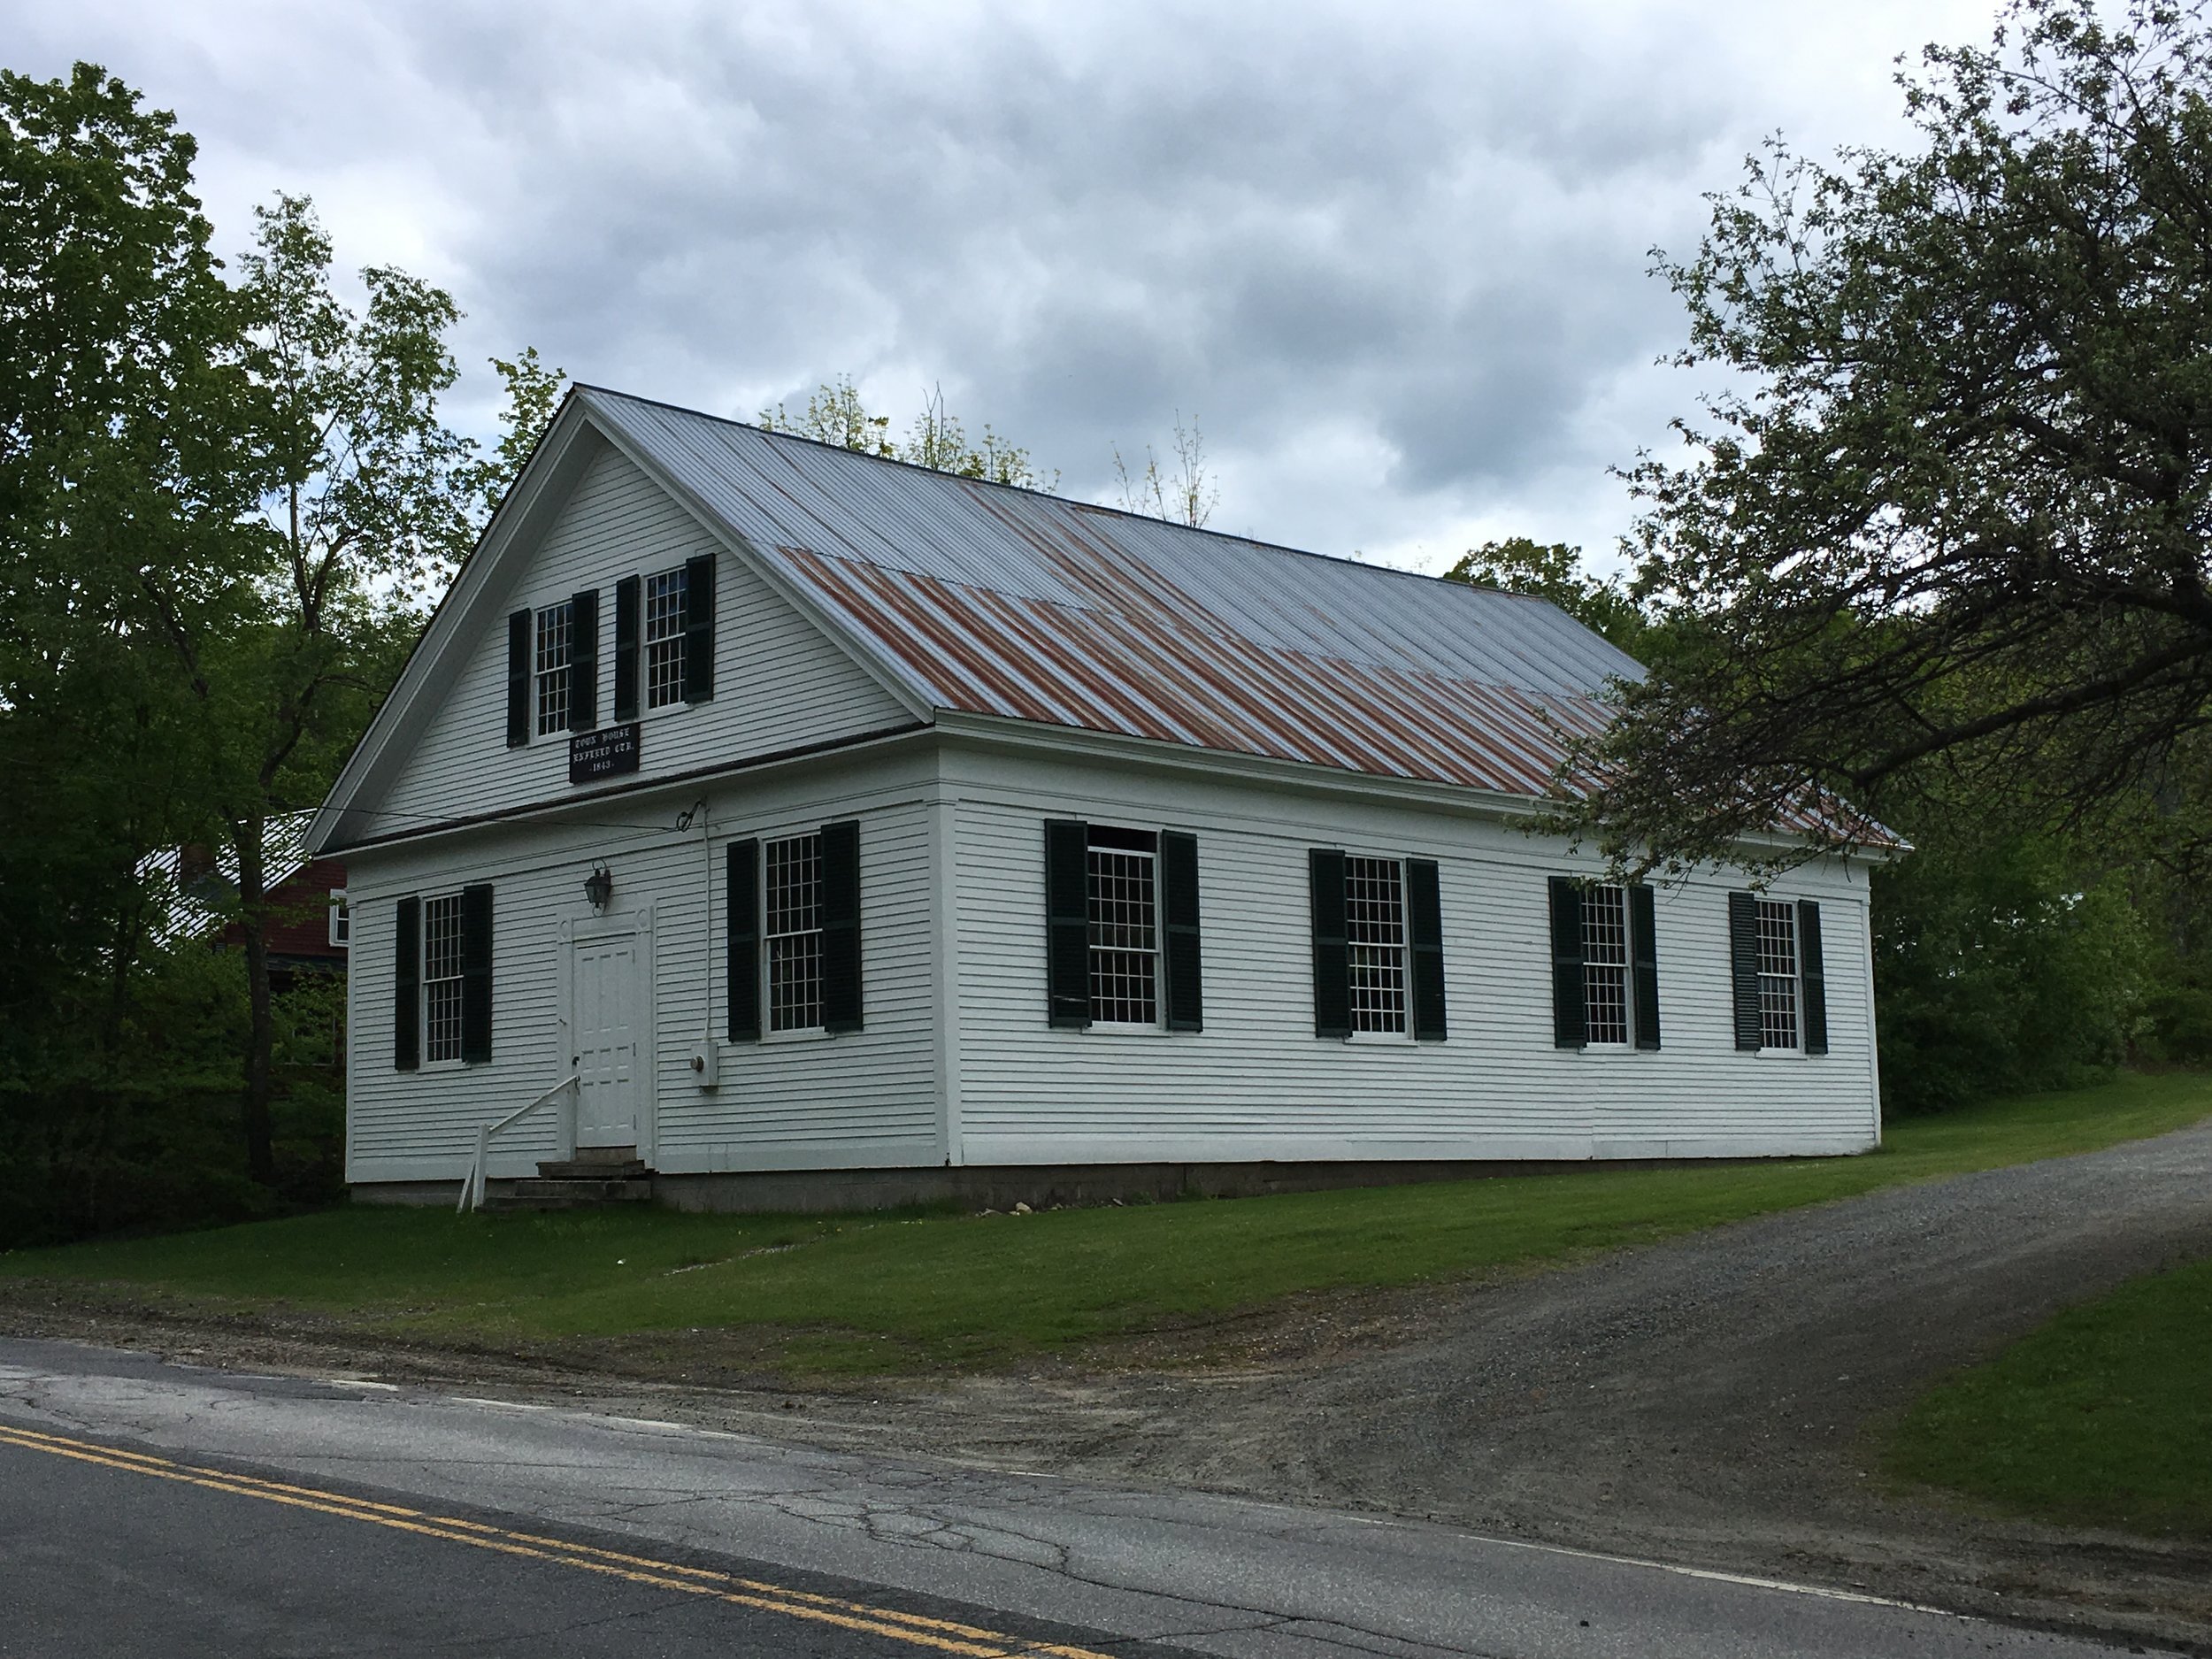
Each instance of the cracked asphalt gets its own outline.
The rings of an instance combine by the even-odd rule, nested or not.
[[[0,1339],[0,1654],[369,1654],[404,1650],[552,1654],[1202,1653],[1224,1655],[1472,1655],[1501,1659],[1673,1655],[2029,1655],[2070,1659],[2112,1651],[2088,1639],[1959,1617],[1876,1597],[1502,1540],[1418,1522],[817,1448],[584,1409],[482,1399],[342,1378],[254,1376],[62,1342]]]

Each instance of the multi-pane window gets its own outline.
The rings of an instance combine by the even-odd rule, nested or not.
[[[819,833],[810,833],[767,842],[764,922],[766,987],[771,1032],[815,1029],[824,1025]]]
[[[347,888],[331,889],[328,916],[328,942],[334,948],[349,948],[350,926]]]
[[[1599,886],[1586,889],[1582,902],[1583,933],[1585,1032],[1589,1045],[1625,1045],[1630,1040],[1629,998],[1629,955],[1625,890],[1619,886]]]
[[[644,578],[647,708],[657,708],[682,702],[684,678],[684,621],[687,592],[687,571],[681,567]]]
[[[423,901],[423,933],[422,995],[426,1058],[431,1062],[458,1060],[463,1057],[463,984],[462,896],[456,894]]]
[[[573,603],[565,601],[535,612],[535,684],[536,733],[541,737],[566,730],[570,723],[573,618]]]
[[[1403,1033],[1407,1030],[1408,987],[1406,922],[1402,864],[1397,860],[1348,856],[1345,861],[1345,910],[1348,954],[1350,1025],[1353,1032]]]
[[[1156,839],[1151,833],[1094,827],[1090,831],[1087,855],[1090,1014],[1094,1023],[1150,1025],[1158,1024],[1157,976]]]
[[[1793,1049],[1800,1044],[1800,970],[1795,908],[1791,902],[1761,900],[1758,905],[1758,940],[1762,1048]]]

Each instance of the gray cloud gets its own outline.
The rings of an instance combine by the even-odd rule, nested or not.
[[[1897,135],[1888,59],[1926,38],[1985,35],[1987,4],[1930,4],[1215,7],[838,4],[656,6],[266,5],[79,0],[0,23],[9,67],[58,74],[73,56],[105,61],[203,137],[206,194],[229,244],[244,241],[250,204],[280,186],[315,195],[347,260],[400,262],[449,286],[470,313],[462,345],[475,358],[529,342],[580,377],[741,416],[842,370],[900,416],[941,382],[954,410],[1022,441],[1078,495],[1108,490],[1111,450],[1163,439],[1176,411],[1202,421],[1223,482],[1222,527],[1434,567],[1480,536],[1522,531],[1607,547],[1628,515],[1604,469],[1663,434],[1693,388],[1651,363],[1678,334],[1676,303],[1645,272],[1650,246],[1694,243],[1703,190],[1730,186],[1741,153],[1777,126],[1810,145]]]

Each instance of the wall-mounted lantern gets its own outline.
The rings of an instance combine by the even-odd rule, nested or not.
[[[603,912],[611,900],[613,884],[611,872],[603,863],[595,863],[594,869],[584,883],[585,895],[595,912]]]

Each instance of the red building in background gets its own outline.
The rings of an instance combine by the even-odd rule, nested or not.
[[[349,918],[345,902],[346,867],[342,859],[308,859],[300,841],[311,814],[303,812],[270,819],[265,830],[264,858],[273,915],[267,934],[273,983],[281,990],[301,973],[345,972],[348,959]],[[152,855],[141,864],[141,877],[162,884],[167,910],[155,933],[165,945],[200,937],[220,949],[242,945],[243,930],[236,919],[236,858],[233,849],[188,846]]]

